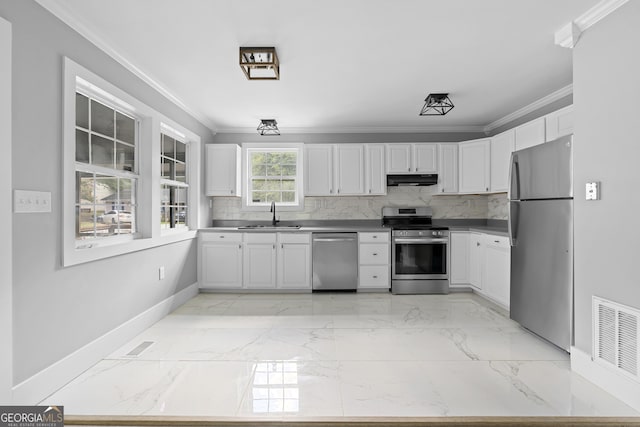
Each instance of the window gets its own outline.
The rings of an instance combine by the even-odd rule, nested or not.
[[[187,176],[187,153],[188,147],[186,143],[163,132],[160,139],[161,156],[160,160],[161,164],[161,229],[178,229],[187,227],[188,209],[188,192],[189,188]]]
[[[88,90],[78,86],[75,93],[76,106],[75,110],[76,212],[76,241],[103,239],[122,234],[132,235],[136,233],[136,191],[138,179],[136,161],[138,121],[129,114],[115,107],[101,102]]]
[[[295,144],[271,148],[245,146],[246,160],[246,190],[245,203],[246,207],[257,207],[268,206],[273,202],[282,207],[298,208],[303,205],[302,188],[301,147]]]
[[[63,237],[63,266],[69,266],[146,249],[195,237],[198,223],[198,209],[191,208],[199,205],[200,137],[70,59],[64,58],[63,118],[63,203],[62,207]]]

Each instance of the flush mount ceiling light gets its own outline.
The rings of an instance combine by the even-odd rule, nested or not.
[[[240,47],[239,54],[239,64],[248,80],[279,80],[279,62],[275,47]]]
[[[429,94],[425,100],[425,104],[419,114],[420,116],[439,115],[444,115],[448,113],[454,106],[448,96],[448,93],[439,93],[435,94]]]
[[[277,126],[277,123],[275,119],[261,119],[261,122],[257,129],[260,135],[280,135],[280,132]]]

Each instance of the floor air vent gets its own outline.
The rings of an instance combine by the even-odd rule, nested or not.
[[[143,341],[142,343],[137,346],[124,356],[127,357],[139,357],[141,353],[150,347],[155,342],[151,341]]]
[[[620,371],[640,382],[639,368],[640,360],[640,311],[606,300],[593,296],[594,340],[594,356],[596,361]]]

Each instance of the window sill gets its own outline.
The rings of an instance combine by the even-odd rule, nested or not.
[[[65,252],[63,259],[63,267],[68,267],[76,265],[131,253],[174,243],[182,241],[195,239],[197,234],[197,230],[186,230],[188,231],[171,233],[155,238],[143,238],[117,244],[108,245],[82,249],[77,249]]]

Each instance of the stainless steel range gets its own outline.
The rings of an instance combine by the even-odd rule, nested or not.
[[[447,227],[432,226],[432,209],[428,207],[384,207],[382,213],[383,226],[392,227],[392,272],[391,289],[393,294],[449,294],[449,232]]]

